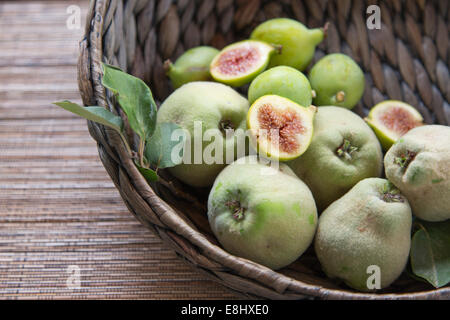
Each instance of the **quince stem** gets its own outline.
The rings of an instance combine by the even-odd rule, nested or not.
[[[349,140],[345,139],[344,140],[340,147],[336,150],[337,154],[339,157],[343,157],[347,160],[351,160],[352,158],[352,154],[358,150],[358,148],[354,146],[352,146]]]
[[[230,208],[233,212],[233,218],[238,221],[242,220],[244,217],[244,208],[242,207],[241,206],[240,202],[236,200],[232,201],[228,201],[225,205]]]
[[[414,159],[416,157],[417,153],[409,150],[407,150],[405,154],[403,154],[399,157],[394,158],[394,164],[395,164],[399,165],[402,169],[406,169],[409,165]]]

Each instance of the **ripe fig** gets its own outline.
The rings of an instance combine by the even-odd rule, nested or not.
[[[310,107],[312,100],[312,89],[306,76],[296,69],[285,66],[278,66],[263,72],[254,79],[251,84],[248,91],[248,98],[250,105],[261,96],[273,94],[287,98],[295,102],[304,107]]]
[[[312,60],[315,51],[315,47],[324,39],[324,29],[309,29],[298,21],[286,18],[276,18],[264,22],[255,28],[250,37],[251,39],[263,41],[275,45],[281,46],[281,54],[275,55],[270,59],[269,68],[280,65],[286,65],[297,69],[301,71],[305,70]]]
[[[374,106],[365,120],[372,128],[380,141],[384,149],[388,150],[397,139],[413,128],[423,125],[423,119],[420,113],[413,107],[401,101],[389,100],[380,103]]]
[[[317,224],[317,212],[312,194],[308,188],[286,165],[279,163],[279,168],[267,165],[258,161],[256,156],[250,156],[239,159],[225,168],[218,176],[211,190],[208,201],[208,219],[213,232],[225,250],[234,255],[248,259],[273,269],[279,269],[297,260],[312,243]]]
[[[269,44],[259,41],[249,40],[245,40],[230,45],[224,48],[212,61],[210,65],[210,73],[215,80],[232,86],[238,87],[250,82],[259,74],[266,69],[271,55],[275,53],[275,48]]]
[[[247,100],[231,88],[223,84],[212,82],[191,82],[175,90],[164,102],[159,109],[157,115],[157,123],[175,123],[187,131],[189,138],[187,147],[184,152],[183,163],[168,169],[173,175],[188,185],[199,187],[211,186],[215,178],[228,162],[227,156],[233,155],[232,161],[240,154],[236,151],[239,129],[245,136],[246,124],[246,117],[249,106]],[[215,157],[220,157],[219,161],[205,159],[206,148],[212,143],[218,143],[224,150]],[[203,136],[207,131],[214,140],[206,141]],[[234,129],[234,131],[228,131],[228,129]],[[231,136],[227,132],[232,132]]]
[[[313,103],[318,106],[325,106],[332,105],[352,109],[360,100],[364,92],[365,80],[363,72],[356,62],[348,56],[336,53],[328,55],[322,58],[314,65],[309,74],[310,83],[312,88],[316,93]]]
[[[170,79],[175,89],[189,82],[198,81],[207,81],[212,80],[209,70],[210,63],[219,52],[217,49],[207,46],[199,46],[188,50],[179,57],[174,64],[169,60],[166,61],[164,65],[166,72]]]
[[[329,106],[319,108],[314,120],[314,132],[311,144],[303,155],[289,163],[294,172],[309,186],[314,195],[319,212],[323,210],[330,204],[342,196],[360,180],[371,177],[379,177],[382,172],[382,153],[380,144],[370,127],[356,114],[344,108]]]
[[[386,153],[384,161],[386,177],[395,184],[408,199],[412,208],[413,214],[421,219],[428,221],[442,221],[450,219],[450,127],[441,125],[424,125],[411,130],[401,137]]]
[[[408,260],[411,242],[411,230],[412,218],[411,209],[406,198],[387,180],[378,178],[369,178],[361,181],[340,199],[332,203],[320,216],[314,245],[316,254],[321,264],[323,271],[331,278],[337,278],[342,280],[349,286],[360,291],[372,291],[387,287],[398,278],[403,271]]]
[[[266,95],[256,100],[251,106],[247,116],[247,126],[250,130],[251,140],[253,144],[260,153],[274,160],[286,161],[298,157],[306,151],[311,142],[313,134],[313,119],[317,108],[313,106],[305,108],[286,98],[275,95]]]

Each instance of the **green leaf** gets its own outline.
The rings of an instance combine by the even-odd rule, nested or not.
[[[414,274],[426,280],[436,288],[444,286],[450,282],[450,220],[449,221],[430,223],[430,222],[417,221],[420,228],[415,233],[412,239],[411,252],[411,267]]]
[[[84,107],[72,102],[68,101],[63,101],[59,102],[55,102],[54,104],[64,109],[80,116],[87,119],[104,125],[112,128],[121,133],[123,126],[123,122],[120,117],[115,115],[111,112],[102,107],[95,106],[89,107]]]
[[[183,147],[187,135],[181,127],[174,123],[161,123],[156,126],[155,132],[146,145],[145,154],[148,161],[152,164],[159,168],[166,168],[176,166],[182,162],[183,152],[183,148],[173,156],[172,152],[177,145],[182,144]],[[177,134],[172,138],[172,134],[177,130],[179,130],[179,134]]]
[[[155,129],[157,108],[150,89],[143,81],[120,70],[119,68],[105,64],[103,64],[103,73],[102,85],[112,91],[117,98],[120,105],[127,116],[130,126],[140,137],[144,141],[148,141]]]
[[[156,172],[154,170],[147,168],[142,167],[136,163],[135,164],[136,166],[141,173],[148,182],[154,182],[158,180],[158,176]]]

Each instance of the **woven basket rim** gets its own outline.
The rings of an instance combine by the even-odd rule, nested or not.
[[[108,156],[115,158],[126,173],[128,177],[121,175],[122,180],[128,178],[140,199],[148,205],[149,222],[143,224],[152,223],[175,233],[188,241],[200,250],[202,254],[216,263],[226,267],[239,276],[248,278],[257,285],[274,291],[273,298],[289,298],[288,291],[296,294],[327,299],[423,299],[450,298],[450,287],[418,292],[398,293],[365,293],[342,289],[330,289],[317,285],[313,285],[294,279],[251,261],[231,255],[220,247],[212,243],[200,232],[196,230],[180,217],[173,208],[157,195],[141,174],[128,154],[124,145],[115,131],[94,122],[87,121],[91,134],[97,140],[99,151],[101,147],[106,149]],[[101,85],[101,64],[103,60],[102,44],[103,40],[102,30],[105,14],[111,1],[101,0],[91,1],[86,21],[85,37],[80,43],[80,54],[78,64],[78,73],[79,89],[85,105],[98,104],[108,109],[105,89]],[[92,134],[95,130],[104,136],[104,140],[100,141]],[[157,221],[151,216],[152,212],[156,214],[159,220]],[[106,168],[105,158],[100,156],[103,164]],[[123,198],[121,187],[116,185],[120,192]]]

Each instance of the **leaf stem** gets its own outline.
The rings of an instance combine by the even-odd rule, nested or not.
[[[118,132],[120,136],[123,141],[128,153],[129,153],[130,156],[132,156],[132,151],[125,137],[122,132],[118,131],[115,132]]]
[[[138,149],[139,160],[140,166],[145,168],[146,166],[144,164],[144,153],[145,143],[144,139],[141,138],[139,144],[139,151]]]

